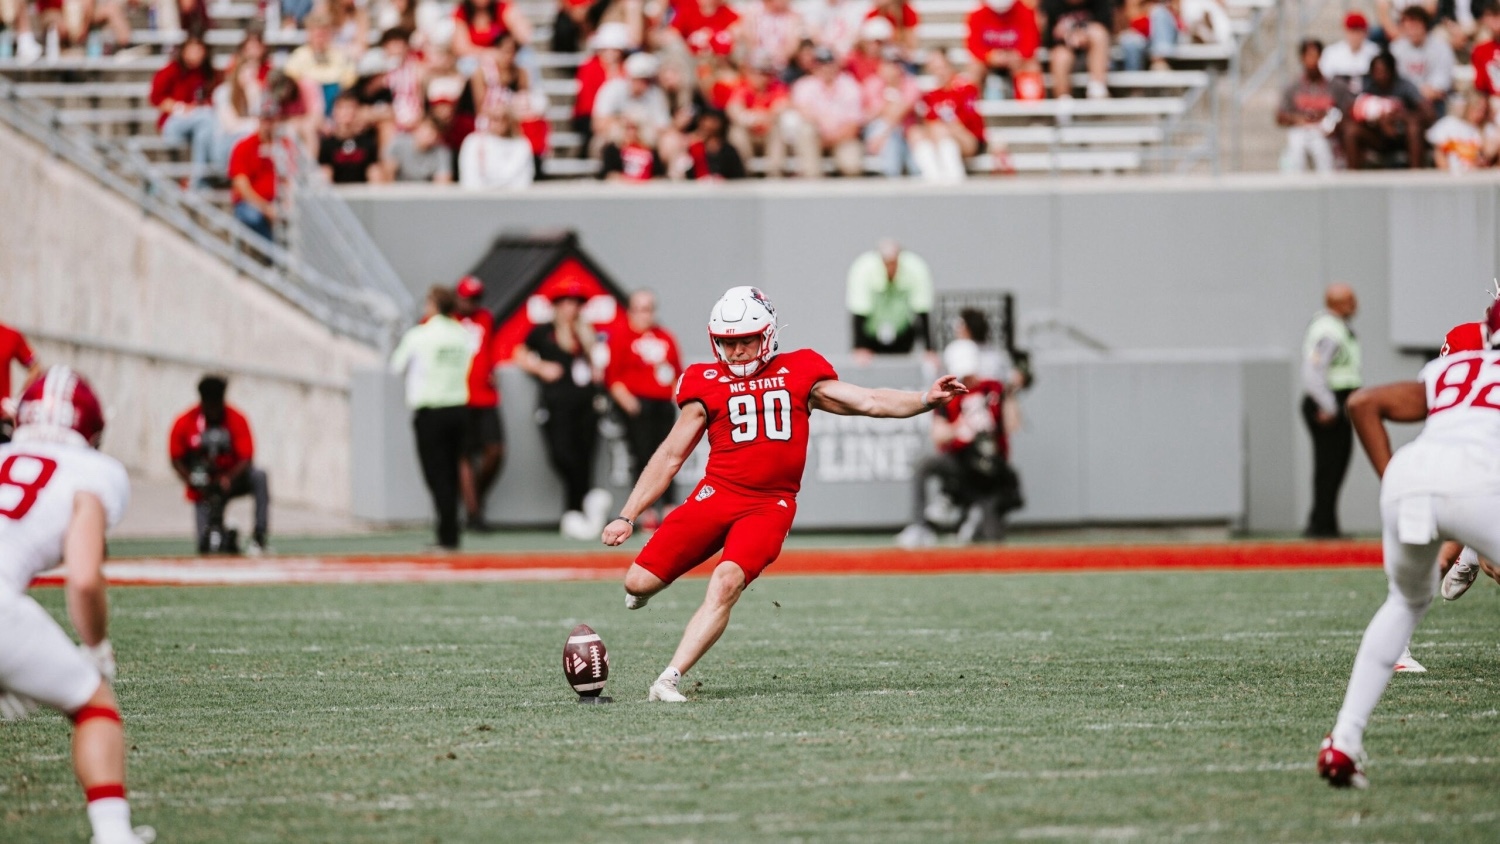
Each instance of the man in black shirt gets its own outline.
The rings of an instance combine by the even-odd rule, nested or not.
[[[1046,21],[1042,33],[1043,43],[1050,51],[1050,62],[1053,79],[1053,96],[1059,98],[1071,98],[1071,76],[1078,52],[1084,53],[1088,76],[1087,95],[1090,99],[1109,98],[1109,90],[1106,83],[1113,21],[1113,6],[1110,0],[1043,0],[1042,9]]]
[[[1418,169],[1424,166],[1426,153],[1424,131],[1434,121],[1431,105],[1414,85],[1398,75],[1395,58],[1388,52],[1383,52],[1372,59],[1369,72],[1358,95],[1344,93],[1341,111],[1346,115],[1340,129],[1346,160],[1350,169],[1361,169],[1371,166],[1368,156],[1372,152],[1381,157],[1405,149],[1408,168]]]
[[[359,97],[352,92],[340,95],[335,101],[331,116],[332,132],[320,139],[318,161],[326,178],[335,184],[375,182],[382,181],[385,172],[379,165],[379,144],[374,128],[361,126],[359,119]]]

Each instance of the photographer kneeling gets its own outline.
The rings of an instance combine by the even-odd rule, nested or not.
[[[959,377],[968,392],[932,414],[932,441],[939,451],[923,459],[914,469],[913,520],[896,538],[897,545],[908,548],[936,545],[936,530],[956,530],[960,543],[1003,540],[1006,514],[1022,505],[1019,478],[1008,462],[1009,452],[1003,412],[1007,386],[1001,382],[981,375],[983,351],[973,339],[963,338],[951,342],[943,354],[947,371]]]
[[[252,464],[254,445],[249,425],[243,415],[224,401],[227,383],[223,377],[208,375],[198,383],[200,404],[181,415],[173,424],[169,442],[169,451],[174,470],[187,486],[187,499],[195,503],[197,548],[200,553],[239,553],[237,537],[224,526],[224,508],[230,499],[248,494],[254,495],[254,531],[247,552],[253,556],[266,552],[269,502],[267,475]]]

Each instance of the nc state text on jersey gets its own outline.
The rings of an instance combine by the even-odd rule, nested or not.
[[[785,377],[778,376],[755,379],[729,384],[730,392],[734,394],[775,388],[785,388]]]

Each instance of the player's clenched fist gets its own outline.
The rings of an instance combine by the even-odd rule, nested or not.
[[[624,518],[617,518],[605,526],[602,535],[603,544],[613,547],[620,545],[633,534],[633,525]]]

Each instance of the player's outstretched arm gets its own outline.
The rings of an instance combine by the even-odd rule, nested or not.
[[[1392,455],[1390,440],[1384,425],[1384,421],[1405,422],[1417,422],[1427,418],[1426,390],[1420,381],[1394,383],[1360,389],[1350,396],[1346,409],[1354,429],[1378,476],[1382,477]]]
[[[70,619],[83,644],[90,647],[99,645],[107,639],[107,601],[103,566],[105,551],[106,515],[104,505],[94,493],[80,492],[75,497],[72,517],[64,539],[64,562],[66,574],[66,604]]]
[[[620,514],[632,522],[653,502],[659,499],[687,458],[696,447],[706,429],[707,415],[703,405],[695,401],[686,404],[669,434],[650,459],[637,481]],[[617,518],[606,525],[602,534],[603,544],[610,546],[620,546],[633,532],[632,524]]]
[[[820,381],[813,388],[811,395],[811,407],[839,415],[862,416],[888,418],[907,418],[940,407],[956,396],[968,392],[955,376],[945,375],[936,381],[930,389],[924,392],[906,391],[884,388],[868,388],[833,380]]]

